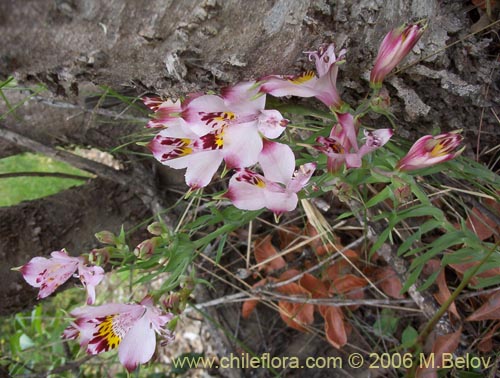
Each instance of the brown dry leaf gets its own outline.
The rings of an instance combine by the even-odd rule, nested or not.
[[[425,270],[427,270],[429,274],[431,274],[439,270],[440,272],[436,280],[436,283],[438,287],[438,292],[433,295],[441,306],[452,295],[447,285],[446,280],[444,268],[441,267],[440,261],[436,259],[432,259],[426,263]],[[460,319],[455,303],[453,301],[447,310],[452,314],[458,319]]]
[[[477,346],[478,350],[484,353],[487,353],[493,350],[493,337],[498,329],[500,328],[500,322],[497,322],[480,341]]]
[[[341,257],[331,265],[330,265],[326,271],[326,277],[332,281],[338,278],[343,276],[351,271],[352,267],[350,263],[343,257]],[[359,260],[359,256],[357,252],[349,249],[343,253],[349,260],[355,264]]]
[[[330,244],[324,244],[321,238],[316,238],[309,243],[316,255],[320,256],[334,252],[336,248]],[[308,222],[306,225],[306,231],[305,229],[306,234],[310,237],[315,237],[319,234],[316,228],[312,224]],[[343,248],[336,240],[336,244],[339,249]]]
[[[299,280],[299,285],[305,289],[310,292],[313,298],[328,298],[329,296],[328,290],[326,284],[317,278],[310,274],[306,274]],[[317,305],[316,304],[316,308],[323,316],[325,309],[329,306]]]
[[[305,325],[313,324],[314,318],[314,305],[303,303],[293,303],[282,300],[277,303],[280,309],[280,315],[287,325],[302,332],[307,332]],[[310,297],[310,293],[305,289],[295,283],[291,283],[278,288],[278,291],[284,294],[289,294],[295,296],[301,296]]]
[[[313,298],[327,298],[329,295],[328,290],[324,282],[323,282],[314,276],[310,274],[306,274],[299,280],[299,285],[305,289],[310,292]]]
[[[377,268],[374,273],[374,278],[378,283],[378,285],[384,293],[391,297],[397,299],[401,299],[405,297],[401,292],[402,288],[402,284],[399,278],[394,270],[390,266],[386,266],[381,268]]]
[[[489,297],[489,299],[482,306],[466,319],[468,321],[495,320],[500,320],[500,291],[497,291]]]
[[[342,310],[338,307],[328,306],[325,310],[323,315],[325,322],[325,331],[326,337],[330,344],[336,348],[339,349],[347,343],[347,335],[348,333],[345,326],[344,318]]]
[[[459,264],[449,264],[449,266],[462,276],[466,271],[475,266],[479,264],[479,261],[473,261],[471,262],[466,262]],[[497,267],[490,269],[480,273],[476,276],[483,278],[495,277],[500,275],[500,267]],[[478,281],[474,276],[470,282],[473,285],[477,285]]]
[[[344,296],[349,299],[355,300],[356,299],[364,299],[364,292],[363,288],[367,287],[367,282],[364,278],[356,276],[352,274],[347,274],[342,277],[339,277],[330,283],[329,293],[337,296],[340,294]],[[360,307],[358,305],[351,305],[346,307],[353,311]]]
[[[302,231],[299,227],[295,226],[286,226],[278,228],[278,232],[280,243],[280,249],[283,250],[290,246],[293,243],[298,239],[298,237],[302,236]]]
[[[436,368],[431,367],[427,368],[423,367],[419,367],[417,370],[416,378],[437,378],[437,367],[442,365],[443,361],[443,353],[453,353],[457,349],[462,331],[461,328],[459,330],[453,333],[437,337],[433,345],[432,352],[434,355],[434,365]]]
[[[242,317],[246,319],[249,317],[257,305],[259,301],[260,300],[254,299],[250,299],[243,302],[242,308],[241,313],[242,311]],[[262,279],[253,285],[252,288],[256,288],[260,286],[262,286],[267,283],[267,279]]]
[[[491,219],[482,213],[478,208],[474,207],[468,217],[466,223],[467,228],[472,231],[476,233],[480,240],[485,240],[492,236],[498,230],[498,226],[495,221]]]
[[[254,255],[257,263],[261,263],[272,257],[273,259],[258,268],[265,270],[266,273],[270,273],[276,270],[282,269],[287,265],[283,257],[279,256],[276,248],[272,245],[271,240],[271,234],[261,239],[257,239],[254,244]]]
[[[364,293],[361,289],[367,286],[367,282],[364,278],[356,276],[352,274],[348,274],[337,278],[330,283],[329,293],[337,295],[340,294],[345,294],[346,297],[352,299],[359,299],[364,298]]]

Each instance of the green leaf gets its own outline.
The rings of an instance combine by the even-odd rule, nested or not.
[[[402,335],[402,346],[406,348],[409,348],[414,345],[419,335],[417,330],[411,326],[407,326],[403,332]]]
[[[228,234],[225,234],[220,238],[219,243],[217,250],[216,258],[215,261],[218,265],[222,256],[223,251],[227,240]]]
[[[436,228],[441,226],[442,222],[434,219],[431,219],[422,224],[417,231],[408,237],[399,247],[397,252],[398,256],[403,254],[411,247],[413,243],[420,240],[423,235],[432,230]]]
[[[19,345],[22,351],[29,348],[35,346],[35,344],[31,338],[27,335],[23,333],[23,334],[20,335],[19,340]]]
[[[374,196],[365,204],[366,208],[368,208],[372,207],[385,200],[391,197],[392,193],[391,187],[387,186],[383,189],[383,190]]]
[[[14,177],[0,178],[0,206],[12,206],[23,201],[32,200],[55,194],[66,189],[84,184],[88,178],[92,177],[88,173],[75,168],[69,165],[39,154],[25,153],[0,159],[0,174],[18,174],[18,177]],[[59,173],[82,177],[82,179],[57,177],[51,176],[35,176],[27,174],[35,174],[38,172],[41,174]],[[24,171],[27,175],[22,176]]]
[[[399,317],[395,317],[392,311],[388,309],[383,309],[380,316],[376,321],[373,326],[375,333],[382,336],[388,336],[393,335],[396,330],[397,330],[397,326],[399,321]]]

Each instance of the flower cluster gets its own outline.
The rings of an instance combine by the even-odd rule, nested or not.
[[[159,130],[148,146],[155,158],[163,164],[176,169],[186,168],[185,178],[187,185],[194,189],[204,187],[209,184],[222,162],[227,168],[236,170],[229,182],[228,190],[223,197],[228,199],[238,208],[245,210],[269,209],[277,215],[296,208],[298,201],[297,193],[306,186],[316,167],[315,162],[302,165],[295,173],[296,164],[294,154],[288,145],[272,141],[282,135],[288,122],[279,111],[265,108],[267,94],[279,97],[285,96],[314,97],[329,108],[338,121],[333,125],[328,137],[320,136],[313,147],[327,155],[327,170],[332,173],[341,173],[342,168],[357,168],[361,166],[363,157],[386,144],[393,135],[392,129],[363,130],[364,143],[359,147],[360,116],[352,113],[349,107],[341,98],[336,86],[339,67],[345,61],[346,49],[336,52],[334,44],[323,45],[316,51],[307,52],[309,59],[315,63],[316,72],[306,71],[298,75],[268,75],[256,81],[244,82],[222,90],[220,95],[192,93],[183,101],[162,100],[155,97],[144,97],[144,103],[155,112],[147,127]],[[408,54],[419,39],[426,27],[422,21],[411,25],[404,25],[388,33],[381,45],[370,79],[370,86],[378,92],[386,75]],[[453,142],[445,142],[445,136],[438,136],[436,144],[429,153],[422,153],[421,141],[396,167],[401,170],[408,170],[446,160],[454,156],[448,152],[457,145]],[[258,163],[262,174],[250,168]],[[431,142],[426,142],[424,146],[430,146]],[[447,146],[440,148],[442,142]],[[418,162],[411,164],[418,157]]]
[[[144,97],[144,102],[154,113],[146,127],[156,132],[148,146],[156,160],[174,169],[186,169],[185,182],[192,189],[205,188],[212,180],[222,163],[233,172],[226,192],[218,198],[228,199],[236,207],[243,210],[269,209],[277,216],[297,208],[300,192],[307,186],[317,167],[316,162],[308,162],[298,167],[291,146],[275,140],[282,136],[290,122],[277,110],[266,108],[266,95],[282,96],[314,97],[326,106],[333,114],[335,121],[330,129],[321,131],[312,138],[312,148],[326,155],[326,170],[329,174],[342,175],[344,170],[361,167],[365,156],[388,143],[394,132],[390,129],[362,129],[361,118],[369,107],[375,110],[377,98],[373,98],[363,110],[354,111],[342,100],[336,85],[339,67],[345,60],[346,50],[336,51],[333,43],[307,53],[310,61],[314,61],[317,72],[307,71],[297,75],[270,75],[255,81],[243,82],[222,90],[220,94],[192,94],[182,101],[163,100],[156,97]],[[80,345],[89,354],[94,355],[117,348],[120,362],[131,372],[151,359],[156,347],[156,333],[169,342],[174,336],[167,327],[174,314],[158,310],[150,296],[146,296],[140,303],[128,304],[113,303],[95,306],[95,287],[104,279],[103,267],[90,265],[84,256],[72,257],[64,250],[51,252],[51,258],[35,257],[19,269],[27,283],[39,289],[38,299],[47,297],[71,277],[78,277],[87,291],[87,306],[78,308],[69,313],[75,319],[62,335],[66,339],[79,339]],[[384,79],[402,60],[418,41],[427,25],[420,23],[405,25],[388,33],[383,41],[370,76],[370,85],[377,96]],[[454,158],[463,150],[455,151],[463,139],[458,133],[447,133],[435,136],[428,135],[420,138],[394,168],[396,172],[420,169]],[[154,223],[149,230],[155,236],[140,243],[134,251],[134,255],[141,259],[151,258],[161,243],[164,230]],[[117,246],[126,242],[105,230],[95,236],[103,243]],[[170,295],[168,302],[175,314],[182,306],[182,293]],[[339,315],[326,311],[321,315],[330,320]],[[107,253],[115,247],[108,246],[100,250]]]
[[[117,348],[120,361],[129,371],[135,370],[139,364],[148,362],[153,356],[156,346],[156,333],[160,334],[167,342],[173,340],[173,333],[164,327],[174,316],[169,313],[161,313],[159,309],[154,307],[152,297],[146,297],[138,304],[107,304],[99,306],[86,306],[73,310],[70,314],[75,319],[62,335],[64,339],[74,339],[79,338],[81,347],[85,349],[87,353],[93,355]],[[51,258],[35,257],[19,269],[27,283],[34,287],[39,288],[38,300],[47,297],[72,276],[78,277],[87,290],[87,305],[95,304],[95,287],[104,279],[104,271],[102,267],[89,265],[84,257],[72,257],[64,250],[51,252]],[[112,234],[105,232],[98,236],[101,240],[111,241],[105,237]]]

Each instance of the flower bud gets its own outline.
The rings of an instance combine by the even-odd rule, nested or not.
[[[147,227],[148,232],[152,234],[157,236],[161,235],[164,231],[164,227],[163,227],[162,223],[158,222],[154,222]]]
[[[371,72],[370,79],[370,86],[376,89],[380,88],[384,79],[388,73],[398,65],[413,48],[420,38],[427,26],[428,25],[421,21],[414,24],[404,25],[389,32],[384,39],[380,47],[375,63],[374,67]]]
[[[107,244],[115,244],[116,242],[116,237],[112,232],[108,231],[103,231],[96,233],[95,236],[100,243]]]
[[[428,135],[421,138],[412,146],[407,155],[400,160],[397,165],[397,169],[404,171],[408,171],[427,167],[442,162],[449,160],[460,154],[464,150],[455,151],[462,141],[463,137],[455,132],[451,132],[434,136]]]

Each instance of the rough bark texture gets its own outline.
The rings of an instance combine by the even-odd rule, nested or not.
[[[498,38],[490,29],[467,38],[449,48],[444,47],[481,28],[485,16],[467,2],[428,0],[363,0],[359,1],[295,0],[213,0],[195,1],[153,0],[149,1],[97,0],[2,0],[0,4],[0,77],[14,75],[19,82],[30,85],[42,82],[50,89],[41,95],[51,103],[31,101],[0,122],[0,127],[10,129],[48,146],[94,146],[105,150],[124,143],[123,136],[142,130],[142,124],[121,118],[102,117],[101,109],[120,111],[125,107],[94,97],[102,85],[136,96],[147,91],[176,97],[191,91],[217,90],[240,79],[250,79],[273,73],[293,74],[312,67],[303,53],[325,42],[335,41],[338,46],[348,48],[347,62],[341,69],[338,83],[343,99],[353,104],[367,94],[367,79],[380,42],[389,29],[409,20],[429,18],[429,28],[406,62],[411,62],[435,54],[388,80],[386,86],[390,93],[400,135],[416,137],[437,130],[447,131],[462,128],[469,143],[468,154],[475,153],[476,141],[480,135],[480,150],[485,151],[498,144],[497,122],[492,111],[499,105]],[[101,178],[82,188],[74,189],[48,198],[0,210],[0,257],[4,262],[1,266],[0,302],[3,313],[13,312],[32,303],[33,294],[9,268],[24,263],[32,256],[46,254],[65,245],[73,252],[86,251],[93,246],[92,233],[105,228],[119,228],[122,222],[133,224],[142,220],[148,209],[128,188]],[[17,153],[23,149],[0,140],[0,157]],[[134,175],[151,175],[155,172],[149,165],[135,164]],[[148,184],[153,194],[165,190],[152,182]],[[166,183],[179,182],[179,177],[168,172]],[[119,155],[129,168],[130,155]],[[495,157],[487,154],[482,159],[495,161]],[[23,97],[13,93],[13,103]],[[386,122],[379,118],[371,122]]]

